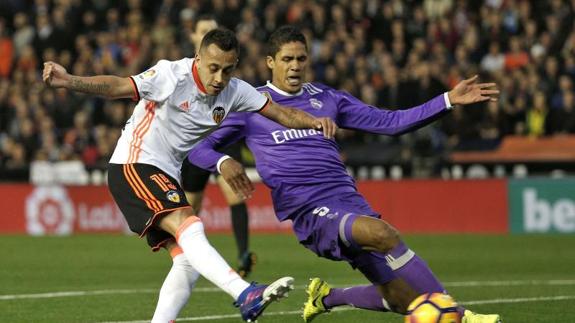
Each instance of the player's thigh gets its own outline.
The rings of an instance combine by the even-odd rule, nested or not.
[[[108,184],[109,189],[118,206],[122,212],[131,230],[142,237],[155,227],[159,219],[178,210],[191,209],[184,196],[184,192],[176,180],[155,166],[144,164],[109,164]],[[154,237],[150,243],[150,235],[147,240],[152,248],[159,243],[171,237],[168,233],[151,231]]]
[[[352,227],[352,238],[354,242],[365,250],[374,251],[386,252],[398,244],[400,240],[399,233],[396,229],[385,221],[381,219],[369,216],[357,216],[354,220]]]
[[[354,219],[360,215],[355,213],[347,208],[340,205],[336,202],[323,201],[310,208],[301,212],[294,220],[293,224],[293,228],[301,243],[319,256],[333,260],[339,260],[350,261],[355,258],[355,253],[362,251],[350,240],[351,234],[351,230]]]

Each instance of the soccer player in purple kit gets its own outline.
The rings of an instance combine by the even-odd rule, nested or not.
[[[411,301],[422,293],[446,291],[424,261],[402,241],[397,230],[381,218],[358,192],[353,178],[349,176],[341,159],[335,140],[326,138],[317,130],[289,129],[256,114],[234,114],[230,115],[221,126],[191,151],[188,157],[192,163],[212,171],[217,170],[237,193],[247,197],[253,188],[242,166],[232,158],[215,151],[244,137],[254,155],[257,169],[265,184],[270,187],[277,218],[281,221],[292,220],[294,231],[300,243],[321,257],[338,261],[344,260],[361,272],[373,284],[346,288],[330,288],[326,282],[318,278],[313,278],[307,290],[309,297],[304,308],[303,318],[307,322],[337,306],[350,305],[359,308],[405,314]],[[477,83],[477,76],[462,81],[451,90],[415,107],[405,110],[390,111],[369,106],[349,94],[318,83],[303,83],[308,57],[305,37],[296,27],[284,26],[272,34],[268,42],[267,66],[272,70],[272,81],[257,89],[276,102],[301,109],[317,117],[329,117],[336,121],[338,127],[361,130],[384,135],[399,135],[421,127],[449,112],[455,106],[493,100],[498,93],[494,83]],[[500,322],[499,315],[481,315],[461,308],[462,323]]]

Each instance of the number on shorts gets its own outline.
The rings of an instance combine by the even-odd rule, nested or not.
[[[320,216],[324,216],[328,214],[330,210],[327,207],[323,206],[324,207],[319,207],[315,209],[314,208],[313,214],[316,215]]]

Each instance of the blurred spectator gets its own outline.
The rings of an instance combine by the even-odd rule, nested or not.
[[[11,71],[12,67],[12,63],[14,48],[12,39],[9,36],[6,30],[5,21],[4,19],[0,18],[0,51],[2,54],[0,57],[0,77],[4,78],[8,77]]]
[[[522,47],[519,37],[512,37],[510,40],[508,53],[505,56],[505,68],[508,70],[512,70],[526,66],[529,62],[529,57],[526,51]]]
[[[399,140],[345,131],[338,135],[345,154],[347,149],[353,149],[354,161],[370,164],[372,155],[361,146],[389,150],[389,161],[406,160],[420,156],[441,155],[440,147],[448,150],[489,149],[506,135],[548,136],[558,134],[575,133],[575,121],[573,85],[575,78],[575,1],[498,0],[470,1],[455,0],[389,1],[286,1],[219,0],[207,1],[162,0],[158,1],[0,1],[0,173],[4,174],[7,168],[24,168],[35,159],[54,161],[74,159],[83,160],[87,167],[104,168],[133,104],[127,101],[105,102],[101,99],[45,88],[40,81],[41,63],[46,60],[56,60],[76,75],[106,74],[134,75],[153,65],[160,59],[176,60],[194,53],[191,36],[201,15],[211,14],[225,26],[236,31],[242,47],[237,76],[259,86],[270,77],[265,62],[265,40],[272,31],[286,23],[299,24],[308,37],[311,59],[309,81],[319,81],[348,92],[379,108],[403,109],[422,102],[446,90],[465,77],[481,72],[481,79],[498,82],[501,92],[500,102],[455,110],[439,122]]]
[[[481,63],[481,68],[485,71],[491,73],[499,73],[504,69],[505,65],[505,56],[500,51],[500,45],[496,42],[492,42],[489,47],[489,52],[482,58]]]
[[[533,107],[528,111],[527,116],[527,135],[534,137],[539,137],[545,134],[548,111],[545,94],[542,92],[538,92],[534,94],[533,101]]]

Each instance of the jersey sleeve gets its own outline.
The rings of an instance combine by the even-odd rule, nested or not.
[[[157,64],[144,72],[137,75],[131,76],[132,82],[133,80],[138,95],[138,99],[145,99],[149,101],[160,102],[164,101],[172,94],[176,87],[177,83],[177,78],[174,72],[175,67],[172,62],[165,60],[160,60]]]
[[[269,103],[269,99],[261,93],[256,90],[253,86],[246,82],[238,79],[237,86],[237,91],[235,99],[234,111],[251,112],[256,112],[260,111],[266,107]]]
[[[234,143],[245,137],[245,122],[246,114],[242,113],[231,113],[214,132],[199,142],[188,154],[188,160],[193,164],[199,167],[213,172],[217,171],[217,163],[225,154],[216,151]]]
[[[427,125],[449,111],[443,94],[436,97],[420,105],[404,110],[390,110],[382,109],[368,105],[347,93],[339,91],[334,91],[333,94],[337,103],[338,110],[337,123],[341,128],[357,129],[374,133],[389,135],[399,135]]]

